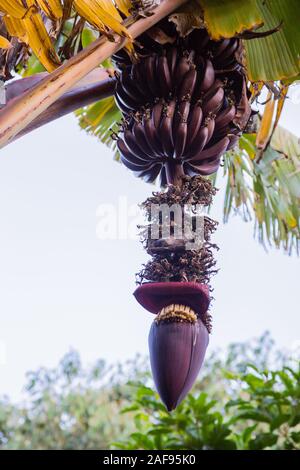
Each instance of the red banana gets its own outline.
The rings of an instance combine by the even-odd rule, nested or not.
[[[222,106],[224,97],[224,89],[221,87],[211,93],[210,92],[205,96],[204,96],[203,100],[202,109],[204,116],[206,116],[210,113],[215,114],[219,111]]]
[[[149,146],[153,149],[153,154],[156,156],[163,156],[163,151],[162,146],[160,140],[158,136],[157,130],[154,125],[153,120],[149,117],[145,116],[143,120],[143,124],[145,133],[145,136]]]
[[[133,126],[132,131],[134,137],[137,145],[140,147],[141,151],[151,159],[155,158],[155,156],[152,149],[148,144],[147,140],[145,136],[144,127],[142,123],[140,122],[135,122]]]
[[[148,162],[149,158],[138,145],[134,136],[130,130],[126,129],[124,132],[123,139],[126,146],[131,154],[135,157],[143,161]]]
[[[174,149],[174,145],[172,131],[172,127],[173,119],[176,107],[176,101],[172,100],[167,106],[161,121],[159,131],[161,141],[165,156],[171,158],[173,157]]]
[[[200,151],[191,158],[186,159],[190,162],[194,162],[195,165],[203,160],[207,160],[219,158],[226,150],[228,145],[230,141],[228,137],[224,137],[223,139],[219,140],[216,144],[212,145],[212,146]]]
[[[215,127],[215,120],[212,118],[207,118],[207,123],[206,123],[208,131],[207,139],[206,141],[206,145],[208,144],[213,135]]]
[[[178,95],[179,100],[181,100],[187,97],[191,98],[193,95],[197,79],[197,71],[195,67],[191,67],[189,71],[185,75],[179,90]]]
[[[205,126],[200,128],[195,138],[194,139],[193,143],[190,147],[186,149],[186,155],[185,159],[187,160],[191,159],[194,155],[199,153],[204,147],[206,145],[208,134],[208,130],[207,126]]]
[[[221,129],[229,124],[234,118],[236,113],[236,109],[234,105],[230,106],[229,106],[222,111],[218,114],[215,120],[215,128],[216,130]]]
[[[160,91],[160,95],[167,98],[169,95],[172,89],[172,80],[167,58],[165,55],[162,56],[158,58],[157,68],[157,72],[159,77]]]
[[[215,75],[214,68],[212,62],[208,59],[207,59],[204,66],[203,78],[201,82],[200,89],[203,92],[205,92],[210,89],[210,88],[213,84],[215,80]]]
[[[187,139],[187,143],[186,144],[188,149],[192,144],[200,128],[202,121],[203,114],[202,109],[199,105],[195,105],[191,112],[190,113],[190,118],[188,124]]]
[[[206,176],[215,173],[218,169],[220,165],[220,159],[217,159],[210,162],[202,162],[201,164],[197,165],[193,165],[189,164],[189,166],[194,173],[195,174],[200,174],[204,176]]]

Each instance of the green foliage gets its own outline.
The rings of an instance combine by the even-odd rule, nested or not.
[[[28,61],[24,67],[20,67],[19,73],[23,76],[21,77],[26,77],[37,74],[43,72],[47,71],[46,70],[34,54],[33,54],[29,57]]]
[[[131,410],[136,408],[134,419],[136,425],[137,431],[131,434],[130,438],[127,442],[115,444],[116,448],[127,449],[156,449],[160,450],[191,449],[203,450],[208,449],[236,449],[235,442],[229,438],[231,431],[228,424],[228,420],[222,416],[221,412],[217,409],[215,400],[211,400],[205,392],[194,395],[189,395],[182,405],[181,405],[171,414],[168,413],[158,400],[156,395],[152,390],[141,385],[137,390],[134,404]]]
[[[281,25],[280,31],[264,38],[255,39],[244,41],[249,79],[252,81],[267,81],[284,80],[288,79],[291,82],[299,77],[300,69],[299,55],[300,47],[300,33],[294,20],[295,17],[299,17],[300,11],[300,4],[298,0],[261,0],[256,2],[265,26],[258,29],[259,32],[264,31],[268,31],[280,25]]]
[[[137,357],[134,361],[130,361],[110,367],[101,359],[91,367],[86,369],[82,367],[78,353],[72,351],[66,354],[55,369],[42,368],[35,372],[27,373],[26,394],[26,403],[18,406],[13,406],[7,399],[0,401],[0,449],[83,449],[106,448],[112,440],[128,434],[128,430],[133,428],[124,415],[120,415],[120,408],[129,404],[130,394],[125,382],[131,378],[139,377],[140,371],[145,369],[144,361]]]
[[[261,448],[298,449],[300,445],[300,366],[288,359],[288,355],[276,352],[271,337],[267,333],[257,340],[245,343],[236,343],[229,346],[226,352],[215,351],[209,356],[192,392],[176,411],[168,413],[153,390],[151,378],[145,360],[138,357],[133,361],[111,367],[100,360],[90,368],[83,368],[77,352],[70,352],[62,359],[56,369],[40,369],[27,375],[25,404],[12,405],[7,398],[0,400],[0,449],[106,449],[110,447],[129,449],[256,449]]]
[[[208,30],[213,39],[219,40],[225,37],[232,37],[239,33],[242,33],[246,30],[251,30],[261,26],[263,21],[261,13],[256,0],[241,0],[237,1],[227,0],[198,0],[203,9],[204,20]]]
[[[115,447],[123,449],[208,450],[230,450],[293,449],[300,449],[300,362],[296,368],[285,367],[276,371],[265,370],[261,371],[253,364],[247,364],[246,373],[223,373],[232,383],[232,399],[228,400],[229,395],[224,395],[220,400],[213,400],[208,394],[203,391],[191,394],[187,398],[172,414],[168,413],[157,399],[157,395],[150,389],[142,385],[137,388],[133,405],[129,408],[130,412],[134,411],[134,418],[137,429],[126,442],[115,443]]]
[[[230,423],[237,424],[246,420],[256,424],[256,429],[261,433],[253,432],[254,436],[247,443],[248,448],[252,450],[258,450],[274,446],[280,449],[300,449],[297,438],[300,428],[300,362],[296,368],[284,367],[280,370],[272,371],[268,370],[260,371],[253,365],[249,366],[249,372],[243,376],[234,378],[241,380],[241,385],[242,393],[239,399],[230,401],[226,404],[227,409],[233,407],[234,411],[234,416]],[[236,438],[242,448],[244,448],[244,444],[243,439],[240,443],[238,433]],[[259,423],[265,423],[259,429]]]

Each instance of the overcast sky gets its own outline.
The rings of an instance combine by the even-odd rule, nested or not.
[[[94,138],[80,130],[74,117],[68,116],[34,132],[2,150],[0,157],[0,395],[8,394],[15,399],[19,398],[25,378],[25,372],[42,366],[54,366],[70,348],[78,349],[85,364],[101,357],[111,361],[133,357],[136,352],[147,353],[147,334],[153,318],[136,303],[133,297],[135,274],[146,259],[146,255],[136,240],[98,240],[97,235],[97,211],[100,205],[113,203],[117,208],[120,198],[127,198],[128,206],[142,202],[152,192],[152,187],[133,177],[124,167],[113,161],[111,152]],[[215,239],[221,248],[218,256],[219,274],[213,280],[215,301],[213,308],[214,325],[210,348],[221,347],[233,341],[242,341],[261,334],[268,328],[280,347],[296,347],[300,340],[299,283],[299,260],[272,249],[268,254],[253,238],[253,225],[244,223],[237,215],[225,226],[221,223]],[[299,136],[299,106],[296,99],[286,105],[281,123]],[[222,190],[215,200],[213,216],[221,221]],[[135,223],[132,216],[128,220],[131,224]]]

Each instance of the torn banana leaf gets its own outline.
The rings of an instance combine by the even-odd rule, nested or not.
[[[56,69],[60,64],[59,53],[64,61],[65,57],[61,53],[61,44],[68,40],[69,36],[65,36],[65,25],[69,18],[76,27],[76,23],[86,21],[93,27],[114,41],[113,32],[129,39],[132,39],[127,29],[122,23],[125,15],[129,15],[133,3],[129,0],[25,0],[0,0],[0,14],[10,35],[17,38],[21,42],[27,44],[46,70],[50,72]],[[129,53],[133,53],[133,45],[131,41],[125,46]],[[80,31],[75,32],[74,41],[78,39],[78,44],[80,45]],[[73,55],[79,51],[76,47]],[[75,16],[76,12],[81,16]]]
[[[51,38],[49,36],[41,16],[39,12],[33,11],[29,13],[21,20],[22,24],[26,32],[29,46],[38,58],[42,64],[48,72],[52,72],[54,70],[60,65],[60,61],[58,57],[52,42]]]
[[[263,24],[263,19],[256,0],[198,0],[199,4],[202,6],[204,14],[204,22],[212,39],[217,40],[224,38],[230,38],[247,30],[254,29]]]
[[[293,161],[295,166],[300,170],[299,166],[300,164],[300,147],[299,138],[281,126],[277,126],[272,139],[271,144],[273,149],[284,154]]]
[[[111,0],[74,0],[74,6],[77,12],[84,18],[93,26],[104,34],[109,34],[109,29],[111,29],[120,35],[126,37],[130,39],[131,37],[126,28],[122,24],[122,18]]]

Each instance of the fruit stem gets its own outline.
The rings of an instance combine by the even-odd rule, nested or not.
[[[184,184],[182,179],[185,175],[183,169],[182,163],[168,162],[166,164],[166,173],[167,183],[175,186],[180,187]]]

